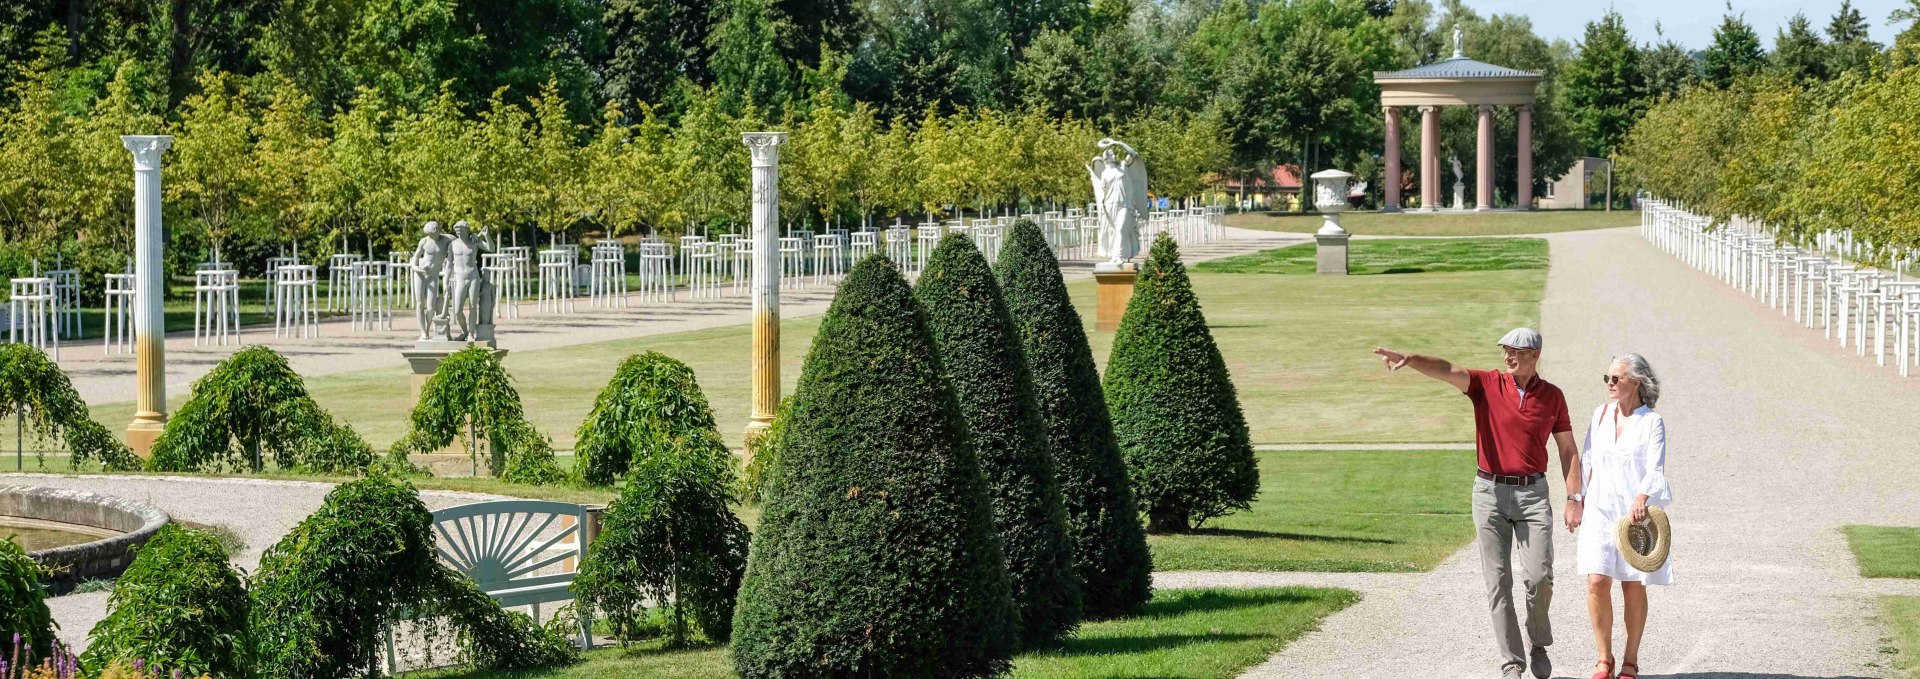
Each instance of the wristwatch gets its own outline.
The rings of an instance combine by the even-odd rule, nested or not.
[[[1576,493],[1568,494],[1567,499],[1573,502],[1584,502],[1584,492],[1580,493]]]

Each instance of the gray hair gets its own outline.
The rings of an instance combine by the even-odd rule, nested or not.
[[[1626,366],[1627,377],[1638,382],[1638,395],[1644,406],[1654,408],[1660,394],[1660,384],[1653,370],[1643,356],[1632,352],[1615,357],[1612,362]]]

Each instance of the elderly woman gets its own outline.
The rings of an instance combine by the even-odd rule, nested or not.
[[[1611,400],[1593,412],[1582,455],[1584,506],[1577,542],[1577,571],[1587,577],[1588,608],[1600,658],[1591,679],[1638,679],[1638,654],[1648,610],[1646,584],[1670,585],[1672,558],[1654,573],[1643,572],[1625,563],[1615,542],[1615,529],[1622,516],[1645,521],[1649,505],[1666,507],[1672,499],[1665,475],[1666,435],[1663,418],[1652,410],[1660,394],[1660,383],[1645,359],[1636,353],[1616,357],[1603,377]],[[1618,580],[1625,604],[1624,618],[1627,637],[1617,675],[1611,643],[1613,626],[1612,585]]]

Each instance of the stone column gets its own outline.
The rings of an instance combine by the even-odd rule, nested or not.
[[[1401,162],[1401,123],[1398,108],[1387,106],[1384,111],[1385,115],[1386,142],[1384,152],[1384,197],[1382,212],[1398,212],[1402,211],[1401,180],[1403,172]]]
[[[1478,106],[1476,205],[1476,211],[1488,211],[1493,209],[1494,195],[1494,142],[1493,105],[1482,104]]]
[[[1439,126],[1439,107],[1428,105],[1419,108],[1422,118],[1421,143],[1421,185],[1422,207],[1423,211],[1437,211],[1441,203],[1440,174],[1438,166]]]
[[[1518,186],[1516,195],[1518,208],[1522,210],[1533,210],[1533,169],[1532,146],[1532,117],[1530,105],[1521,105],[1516,107],[1517,119],[1517,129],[1516,170]]]
[[[743,134],[743,141],[751,152],[751,237],[754,243],[752,290],[752,383],[750,420],[745,435],[750,440],[764,432],[771,424],[779,405],[780,387],[779,290],[781,274],[779,246],[779,182],[778,171],[779,147],[788,136],[783,132],[751,132]]]
[[[133,317],[136,347],[135,415],[126,432],[129,445],[141,458],[150,456],[153,442],[162,432],[166,422],[164,293],[165,287],[161,171],[161,158],[171,144],[173,137],[165,135],[122,136],[123,146],[131,152],[134,164],[135,292]]]

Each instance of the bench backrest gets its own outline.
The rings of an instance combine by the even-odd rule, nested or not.
[[[449,566],[473,579],[483,592],[492,593],[502,590],[571,582],[584,555],[586,508],[577,504],[532,500],[509,500],[471,503],[432,512],[438,557]],[[551,572],[557,565],[563,572]]]

